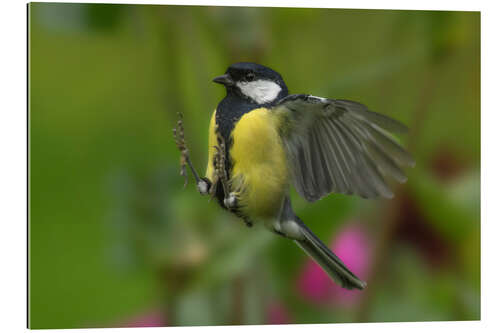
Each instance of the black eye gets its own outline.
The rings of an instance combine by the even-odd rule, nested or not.
[[[245,79],[248,81],[253,81],[255,77],[255,74],[253,72],[249,72],[245,75]]]

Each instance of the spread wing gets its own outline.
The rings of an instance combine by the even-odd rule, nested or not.
[[[291,95],[282,99],[271,110],[278,118],[278,130],[283,141],[288,161],[291,167],[294,185],[299,194],[309,201],[315,201],[332,192],[358,195],[364,198],[372,198],[380,196],[391,198],[393,193],[387,184],[386,178],[392,178],[401,183],[408,180],[401,167],[414,166],[415,162],[412,157],[389,133],[400,133],[408,131],[406,126],[386,116],[368,110],[366,106],[353,101],[328,99],[309,95]]]

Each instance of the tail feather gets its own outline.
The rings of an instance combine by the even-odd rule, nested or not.
[[[300,220],[296,218],[299,225],[300,232],[303,236],[303,238],[294,240],[298,246],[321,266],[324,270],[333,280],[344,288],[348,289],[352,289],[354,288],[362,290],[366,287],[366,283],[355,276],[335,254]]]

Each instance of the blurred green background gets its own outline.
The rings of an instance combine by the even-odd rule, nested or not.
[[[29,263],[29,319],[31,328],[56,328],[134,326],[454,320],[480,320],[480,13],[464,12],[207,7],[33,3],[29,5],[30,202]],[[204,197],[200,197],[191,182],[185,190],[179,172],[179,155],[171,134],[179,110],[184,114],[186,135],[195,166],[204,173],[207,155],[207,128],[211,113],[225,93],[222,88],[211,83],[212,78],[223,73],[228,65],[241,60],[266,64],[282,74],[291,92],[360,101],[374,110],[399,119],[410,127],[409,134],[400,138],[417,159],[416,168],[408,170],[409,182],[397,188],[395,199],[369,201],[336,194],[310,205],[293,192],[293,203],[298,215],[369,285],[364,292],[338,290],[293,243],[258,228],[250,229]]]

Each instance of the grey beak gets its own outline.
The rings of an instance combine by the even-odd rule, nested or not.
[[[226,74],[215,77],[213,80],[213,82],[225,85],[226,86],[230,86],[234,85],[234,82],[229,75],[230,74]]]

